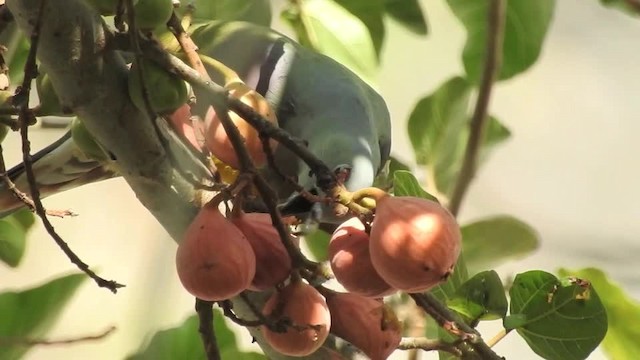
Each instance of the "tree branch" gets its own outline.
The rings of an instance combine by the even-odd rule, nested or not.
[[[483,141],[488,119],[488,109],[493,85],[501,67],[504,35],[505,11],[506,5],[504,0],[491,0],[489,8],[487,38],[485,60],[477,101],[470,125],[470,132],[461,169],[449,204],[449,209],[453,215],[457,216],[466,193],[471,182],[476,175],[479,152]]]
[[[473,349],[482,359],[493,360],[505,360],[495,353],[483,340],[478,332],[462,321],[437,299],[432,295],[428,293],[421,294],[414,293],[409,295],[413,300],[443,328],[470,345]]]
[[[0,336],[0,347],[5,346],[12,346],[17,345],[32,346],[45,345],[43,346],[65,345],[69,345],[84,342],[94,341],[104,339],[116,330],[116,326],[112,326],[98,334],[78,337],[59,339],[33,339],[17,337],[8,337]]]
[[[444,351],[452,354],[458,357],[462,356],[462,352],[452,344],[447,343],[440,340],[437,340],[420,337],[403,337],[398,347],[399,350],[411,350],[415,349],[427,351]]]
[[[196,298],[195,308],[199,318],[199,330],[205,351],[208,360],[219,360],[221,359],[219,350],[216,339],[213,318],[213,302],[203,300]]]
[[[114,165],[136,194],[141,203],[153,214],[174,239],[179,240],[198,209],[188,202],[196,197],[195,191],[174,169],[154,129],[151,121],[133,105],[128,97],[127,84],[128,68],[118,52],[107,49],[108,40],[112,35],[102,18],[83,0],[56,0],[48,2],[45,7],[38,56],[41,65],[49,75],[52,83],[62,103],[68,104],[75,114],[82,118],[89,132],[116,157]],[[37,14],[39,0],[7,0],[7,5],[14,15],[16,22],[23,33],[31,33]]]

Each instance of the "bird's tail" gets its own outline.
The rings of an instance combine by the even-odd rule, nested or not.
[[[80,186],[114,177],[116,174],[101,162],[97,161],[83,153],[74,142],[69,131],[58,140],[32,156],[32,167],[34,171],[36,182],[42,198]],[[5,216],[25,206],[3,182],[0,186],[0,218]],[[8,176],[20,191],[30,194],[24,163],[21,163],[7,171]]]

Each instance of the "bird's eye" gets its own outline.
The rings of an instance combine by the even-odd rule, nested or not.
[[[343,184],[347,182],[351,176],[352,166],[348,165],[344,164],[346,165],[341,165],[337,166],[334,170],[334,172],[339,182]]]

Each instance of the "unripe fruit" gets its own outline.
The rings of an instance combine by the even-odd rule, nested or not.
[[[249,243],[240,230],[223,216],[216,207],[204,206],[187,229],[182,241],[179,245],[176,256],[177,273],[184,288],[198,298],[209,301],[218,301],[228,299],[247,289],[255,274],[255,256]]]
[[[461,236],[459,227],[455,219],[446,209],[436,202],[416,197],[399,197],[385,196],[377,200],[376,212],[370,235],[370,252],[372,263],[382,278],[393,287],[409,292],[419,292],[427,290],[446,280],[453,270],[461,249]]]
[[[224,128],[219,118],[211,107],[205,117],[205,137],[208,148],[214,156],[235,169],[239,169],[239,160]],[[245,104],[250,106],[274,125],[278,124],[277,118],[268,102],[259,93],[240,82],[233,82],[225,86],[231,96],[239,99]],[[261,167],[266,164],[267,158],[257,131],[237,114],[230,111],[229,116],[238,129],[245,141],[245,145],[254,163],[257,167]],[[271,149],[275,151],[277,144],[276,140],[270,139]]]
[[[251,246],[255,254],[256,260],[256,273],[249,289],[256,291],[262,291],[270,288],[282,282],[287,279],[292,269],[291,260],[286,249],[283,244],[277,231],[272,224],[270,215],[265,213],[242,213],[231,220],[241,231],[245,235]]]
[[[173,4],[172,0],[138,0],[134,7],[136,25],[138,29],[151,30],[157,27],[165,25],[171,17],[173,10]]]
[[[275,314],[283,318],[288,318],[293,326],[286,326],[286,332],[281,333],[272,331],[265,326],[260,327],[265,339],[273,349],[284,355],[295,356],[307,356],[320,348],[328,336],[331,323],[331,317],[325,299],[316,289],[297,279],[285,287],[279,292],[274,293],[265,304],[262,314],[269,315],[275,310],[282,310]]]
[[[89,133],[81,119],[75,117],[71,123],[71,136],[74,142],[83,153],[89,157],[100,161],[104,161],[108,160],[109,156],[97,142],[93,136]]]
[[[144,83],[152,110],[161,114],[171,113],[187,102],[188,98],[187,88],[184,82],[179,78],[150,61],[143,60]],[[137,61],[132,64],[129,72],[128,81],[129,96],[136,107],[142,111],[146,111],[142,84]]]
[[[347,290],[364,296],[377,298],[389,295],[395,292],[393,288],[383,280],[372,265],[369,250],[369,235],[365,232],[365,228],[361,221],[357,218],[353,218],[346,221],[335,230],[332,236],[329,244],[328,253],[331,267],[338,282]]]
[[[385,360],[398,346],[402,336],[402,328],[394,312],[381,301],[361,296],[356,294],[332,292],[325,294],[332,320],[331,332],[354,345],[364,353],[372,360]]]
[[[44,116],[61,116],[70,115],[64,113],[58,97],[52,84],[49,76],[45,72],[41,72],[36,79],[36,86],[40,103],[39,106],[39,115]]]

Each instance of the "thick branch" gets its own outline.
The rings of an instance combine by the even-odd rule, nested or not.
[[[488,109],[492,88],[500,68],[502,60],[502,52],[504,36],[505,11],[506,5],[504,0],[492,0],[489,6],[487,39],[485,61],[477,100],[470,126],[470,132],[461,169],[450,202],[449,209],[453,215],[457,215],[467,190],[476,173],[480,148],[483,141],[488,118]]]
[[[175,173],[150,121],[131,102],[128,96],[127,85],[128,70],[124,61],[117,52],[106,49],[107,39],[111,36],[101,17],[82,0],[54,0],[45,5],[38,57],[41,65],[49,75],[62,103],[70,107],[84,122],[89,131],[115,156],[117,169],[134,191],[141,202],[159,221],[175,239],[179,239],[197,210],[177,193],[176,189],[190,189]],[[31,33],[40,2],[36,0],[8,0],[7,4],[22,32]]]

